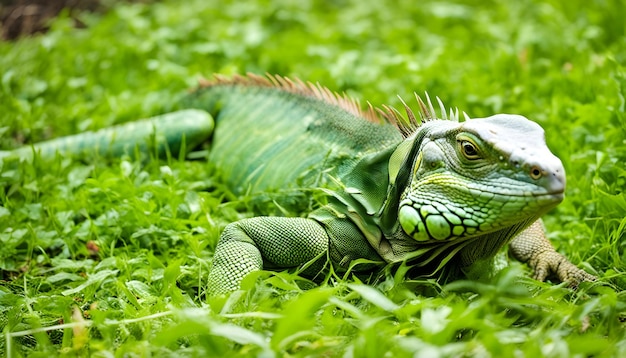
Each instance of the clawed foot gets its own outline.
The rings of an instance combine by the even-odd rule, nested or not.
[[[554,275],[562,282],[567,282],[570,287],[576,288],[582,281],[595,281],[597,278],[572,264],[562,255],[555,251],[550,250],[536,254],[529,260],[529,264],[534,270],[534,274],[533,278],[540,281],[545,281],[549,276]]]

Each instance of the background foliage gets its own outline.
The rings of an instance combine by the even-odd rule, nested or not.
[[[372,287],[348,277],[304,291],[297,286],[305,281],[291,273],[262,273],[244,282],[244,289],[225,298],[205,297],[206,274],[220,230],[230,222],[250,215],[246,197],[235,197],[215,179],[216,170],[203,162],[168,159],[141,161],[131,159],[76,161],[59,158],[0,169],[0,327],[5,334],[0,349],[12,356],[86,355],[107,356],[189,355],[336,356],[622,356],[626,355],[624,249],[626,226],[626,99],[626,6],[621,0],[521,1],[317,1],[311,0],[247,1],[190,0],[132,4],[109,2],[110,10],[103,14],[73,13],[85,27],[79,29],[66,13],[54,20],[48,33],[0,44],[0,148],[4,149],[167,112],[177,108],[177,100],[201,78],[216,73],[277,73],[318,82],[372,103],[398,105],[398,97],[426,90],[475,117],[501,112],[524,114],[546,128],[548,144],[564,163],[568,176],[567,199],[545,219],[552,239],[560,251],[601,279],[576,290],[530,281],[526,267],[514,263],[491,283],[457,282],[445,286],[391,275]]]

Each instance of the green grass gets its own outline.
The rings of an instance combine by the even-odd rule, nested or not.
[[[277,73],[318,82],[372,103],[398,105],[397,96],[426,91],[475,117],[504,112],[524,114],[546,128],[548,144],[563,161],[569,178],[566,201],[545,218],[551,238],[561,253],[600,278],[573,291],[562,286],[532,281],[526,266],[514,263],[489,284],[463,281],[445,285],[390,275],[370,287],[353,278],[339,278],[328,284],[303,291],[298,285],[307,283],[293,273],[262,273],[245,281],[243,289],[223,299],[204,295],[207,272],[219,233],[227,223],[250,215],[247,197],[235,197],[216,180],[217,171],[202,161],[157,160],[139,161],[131,159],[78,161],[62,158],[0,169],[0,327],[4,333],[0,350],[13,357],[26,356],[317,356],[377,357],[388,356],[582,357],[626,355],[626,280],[624,261],[626,237],[626,26],[624,1],[399,1],[387,4],[377,1],[349,0],[332,2],[291,0],[246,2],[192,0],[115,6],[105,15],[81,14],[86,29],[77,29],[63,16],[55,20],[48,34],[0,44],[0,149],[6,149],[175,110],[179,95],[213,73]]]

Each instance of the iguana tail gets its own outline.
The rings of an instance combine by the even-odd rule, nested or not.
[[[0,151],[0,159],[14,157],[31,160],[35,153],[42,158],[53,158],[57,153],[76,156],[84,154],[88,152],[107,157],[118,157],[125,154],[132,155],[137,148],[141,152],[147,152],[146,148],[154,149],[157,155],[163,155],[167,151],[176,155],[183,149],[191,149],[206,140],[212,133],[214,126],[213,118],[206,111],[188,109],[119,125],[93,132],[82,133],[42,142],[8,151]]]

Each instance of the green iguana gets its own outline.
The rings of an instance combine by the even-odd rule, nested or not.
[[[573,285],[596,278],[578,268],[556,252],[546,237],[539,217],[560,203],[564,196],[565,174],[561,161],[546,147],[543,128],[519,115],[500,114],[485,118],[459,120],[458,110],[448,115],[440,100],[441,119],[437,119],[430,98],[425,103],[416,95],[419,106],[418,116],[404,103],[406,117],[391,107],[361,109],[356,100],[332,92],[321,86],[276,76],[247,75],[228,78],[218,76],[184,99],[182,106],[188,110],[96,132],[53,140],[0,154],[6,156],[54,155],[58,151],[76,154],[86,150],[97,150],[102,154],[117,155],[146,143],[146,137],[155,131],[162,144],[173,151],[194,146],[211,138],[210,160],[220,169],[228,186],[236,193],[267,194],[278,206],[308,203],[312,193],[323,193],[326,201],[303,217],[260,216],[231,223],[225,228],[218,242],[209,276],[209,292],[222,293],[236,290],[244,276],[255,270],[306,267],[305,273],[315,277],[329,263],[335,272],[367,270],[390,263],[406,262],[416,274],[431,277],[464,274],[470,277],[491,276],[496,255],[509,242],[512,256],[532,266],[536,280],[543,280],[552,275]]]

